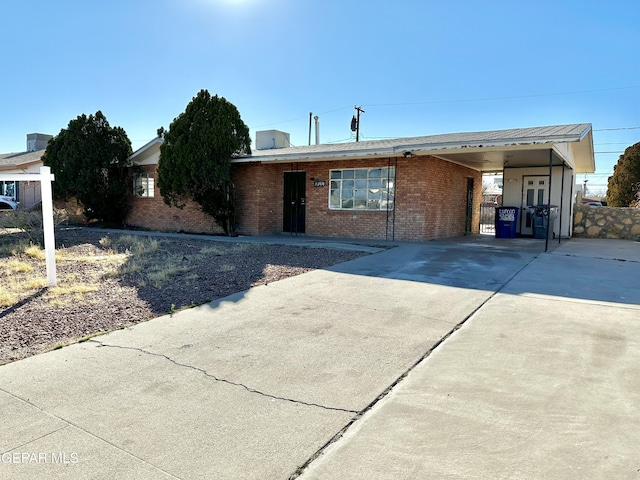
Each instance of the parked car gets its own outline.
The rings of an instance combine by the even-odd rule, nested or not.
[[[18,206],[17,202],[15,202],[14,198],[9,196],[0,196],[0,210],[15,210],[19,207]]]
[[[591,202],[587,202],[587,205],[590,206],[603,206],[601,202],[597,202],[593,201]]]

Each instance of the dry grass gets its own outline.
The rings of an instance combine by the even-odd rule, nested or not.
[[[102,250],[67,248],[57,249],[56,262],[63,272],[65,263],[82,267],[82,278],[75,274],[58,273],[58,285],[47,289],[43,298],[53,306],[60,307],[66,306],[75,301],[87,301],[87,294],[98,291],[102,282],[108,279],[127,279],[141,287],[150,286],[160,290],[175,277],[188,271],[190,267],[183,263],[181,256],[171,255],[149,258],[150,254],[160,249],[162,241],[133,235],[123,235],[116,238],[104,237],[99,241]],[[0,259],[0,307],[9,307],[33,295],[46,286],[44,267],[45,251],[36,245],[17,244],[3,244]],[[193,281],[197,280],[197,275],[189,279]]]
[[[28,256],[39,260],[44,260],[46,256],[45,251],[38,246],[33,244],[29,246],[25,248],[24,247],[23,253]]]
[[[92,336],[96,334],[130,326],[168,312],[174,312],[247,290],[254,286],[266,284],[359,256],[351,252],[320,249],[306,250],[299,247],[205,242],[195,238],[170,238],[112,234],[86,229],[61,229],[57,241],[61,245],[56,252],[58,286],[46,288],[46,271],[42,249],[30,245],[22,234],[5,235],[0,230],[0,246],[6,254],[0,254],[0,364],[16,360]]]
[[[217,244],[213,243],[210,245],[208,245],[200,249],[200,255],[220,255],[241,253],[252,247],[248,244]]]
[[[6,274],[10,275],[18,273],[23,273],[30,272],[34,269],[32,265],[23,261],[16,259],[12,259],[14,260],[9,261],[5,268]]]
[[[55,287],[48,288],[45,298],[52,305],[59,308],[65,307],[75,301],[87,301],[86,294],[88,293],[97,291],[100,287],[95,284],[75,283],[65,282]]]
[[[103,240],[107,245],[111,244],[115,247],[120,249],[124,248],[125,252],[134,256],[138,256],[143,255],[157,251],[160,245],[159,241],[155,239],[150,239],[133,235],[122,235],[114,242],[106,238],[101,239],[101,243],[104,247]]]
[[[0,307],[10,307],[23,299],[35,294],[45,286],[46,282],[44,278],[38,271],[34,271],[33,259],[37,259],[44,258],[44,252],[41,253],[39,247],[22,243],[15,243],[3,242],[1,254],[9,257],[0,259]]]
[[[46,279],[43,277],[39,277],[31,275],[13,275],[10,281],[2,277],[2,286],[0,286],[0,307],[9,307],[15,304],[21,300],[35,294],[46,285]]]

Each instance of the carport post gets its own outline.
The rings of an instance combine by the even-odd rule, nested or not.
[[[559,239],[558,243],[560,244],[562,235],[561,233],[562,231],[563,209],[564,192],[565,178],[565,164],[563,161],[562,168],[561,190],[560,205],[560,212],[559,219],[560,217],[559,224],[560,224]]]
[[[553,151],[551,148],[549,151],[549,190],[547,212],[547,224],[545,244],[545,252],[548,252],[549,234],[551,228],[550,221],[550,216],[551,218],[550,212],[552,185],[552,178],[553,156]]]

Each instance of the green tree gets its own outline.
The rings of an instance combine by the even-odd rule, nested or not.
[[[121,223],[125,220],[129,207],[129,201],[133,193],[133,177],[138,171],[138,167],[132,165],[129,159],[132,152],[131,143],[122,127],[111,127],[101,111],[97,111],[95,115],[82,115],[70,121],[66,129],[62,129],[58,135],[49,142],[42,159],[44,164],[50,166],[55,178],[53,185],[54,198],[61,199],[76,197],[83,206],[87,218],[112,223]]]
[[[165,138],[160,148],[160,156],[158,166],[158,186],[166,204],[183,208],[187,200],[192,200],[199,204],[203,212],[211,216],[227,235],[235,235],[239,211],[239,207],[231,172],[231,160],[235,157],[251,153],[249,130],[242,120],[236,107],[225,99],[216,95],[212,97],[207,90],[201,90],[187,106],[185,111],[175,118],[166,132],[161,126],[157,133]]]
[[[636,143],[625,150],[624,154],[620,156],[617,164],[614,168],[613,175],[608,179],[607,202],[608,206],[617,207],[628,207],[634,204],[638,200],[637,195],[640,184],[640,143]]]

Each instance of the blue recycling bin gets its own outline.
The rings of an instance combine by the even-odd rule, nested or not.
[[[516,232],[519,209],[516,207],[496,207],[495,222],[495,238],[516,238]]]

